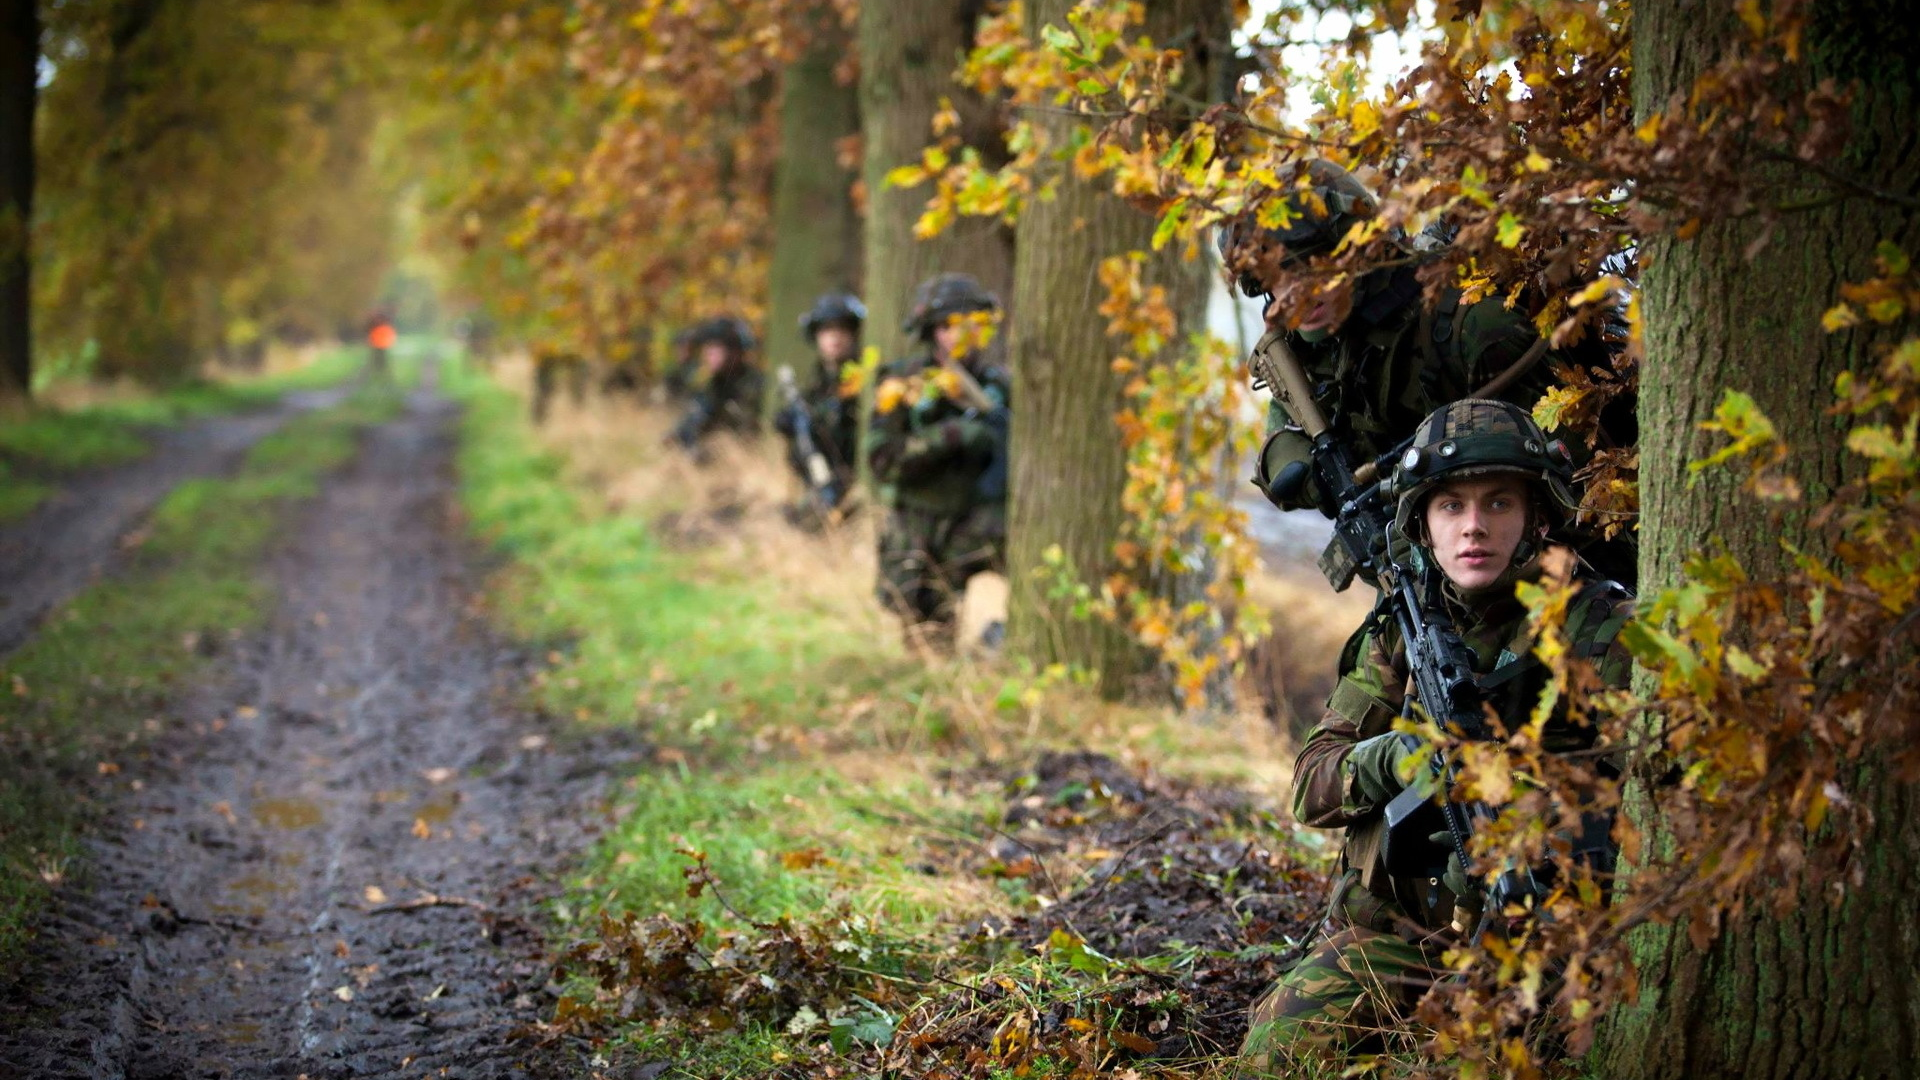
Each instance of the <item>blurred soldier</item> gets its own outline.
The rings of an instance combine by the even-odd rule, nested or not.
[[[1294,814],[1309,827],[1344,830],[1345,840],[1325,937],[1252,1008],[1245,1049],[1256,1076],[1334,1075],[1329,1058],[1382,1049],[1382,1036],[1403,1028],[1419,998],[1445,970],[1440,955],[1480,921],[1482,886],[1450,851],[1450,834],[1441,831],[1411,863],[1432,868],[1419,874],[1389,869],[1387,807],[1411,782],[1408,746],[1392,726],[1408,706],[1410,669],[1396,622],[1366,627],[1343,652],[1341,679],[1294,765]],[[1391,542],[1413,546],[1412,566],[1424,566],[1437,587],[1421,589],[1468,645],[1487,703],[1510,732],[1527,724],[1552,672],[1534,655],[1527,607],[1516,597],[1516,584],[1540,578],[1542,553],[1577,504],[1571,488],[1571,459],[1541,433],[1525,410],[1504,401],[1468,400],[1443,407],[1424,420],[1391,479],[1397,502]],[[1573,576],[1577,590],[1567,609],[1568,654],[1595,662],[1606,686],[1622,687],[1630,676],[1632,660],[1616,639],[1632,607],[1629,591],[1580,567]],[[1571,854],[1604,876],[1613,866],[1609,817],[1575,813],[1545,826],[1566,837]],[[1541,729],[1544,748],[1555,753],[1591,752],[1596,736],[1591,724],[1569,720],[1563,703]]]
[[[919,353],[882,369],[866,449],[889,510],[879,541],[879,598],[911,627],[950,633],[958,599],[972,575],[1003,567],[1011,387],[1008,371],[968,346],[973,324],[999,313],[999,301],[969,275],[948,273],[931,278],[918,286],[903,329],[920,340]]]
[[[695,326],[688,340],[695,363],[686,388],[690,401],[669,437],[690,452],[696,451],[703,437],[720,426],[747,433],[758,428],[762,395],[762,377],[748,358],[756,343],[749,326],[738,317],[725,316],[709,319]]]
[[[366,335],[370,351],[370,370],[374,377],[385,379],[389,373],[389,353],[397,341],[397,334],[391,318],[385,311],[378,311],[370,318]]]
[[[534,347],[534,394],[532,404],[532,416],[536,424],[544,423],[550,410],[551,401],[563,384],[567,387],[576,406],[583,404],[587,362],[577,353],[551,340],[543,340]]]
[[[801,320],[800,331],[815,350],[819,361],[804,389],[798,386],[790,369],[783,366],[780,372],[784,399],[775,419],[776,428],[789,440],[789,461],[809,488],[808,517],[832,514],[842,508],[854,486],[858,433],[858,413],[842,394],[843,369],[857,357],[866,310],[860,299],[848,293],[831,293],[820,296]]]

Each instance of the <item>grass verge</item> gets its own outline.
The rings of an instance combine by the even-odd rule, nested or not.
[[[1319,856],[1299,847],[1256,792],[1281,790],[1286,754],[1256,716],[1198,724],[1167,709],[1097,702],[1070,673],[907,652],[871,599],[871,534],[801,536],[774,509],[788,482],[771,448],[720,444],[704,469],[660,445],[668,419],[624,404],[560,405],[544,430],[526,424],[524,397],[471,374],[453,383],[465,403],[461,487],[474,530],[508,558],[489,589],[497,621],[548,654],[530,692],[538,706],[583,724],[639,724],[656,744],[655,767],[628,779],[617,823],[581,870],[558,913],[581,980],[555,1020],[615,1034],[614,1046],[637,1059],[675,1062],[677,1077],[820,1076],[831,1070],[929,1076],[953,1061],[993,1062],[992,1075],[1065,1075],[1074,1068],[1187,1076],[1225,1067],[1245,1005],[1323,900]]]
[[[362,428],[392,414],[398,399],[386,390],[368,389],[336,408],[300,416],[255,445],[231,478],[192,480],[177,487],[157,507],[125,572],[92,587],[51,616],[31,640],[0,662],[0,952],[0,959],[16,955],[49,891],[76,872],[79,832],[103,807],[124,761],[141,753],[142,736],[159,729],[154,717],[171,688],[199,671],[221,643],[262,621],[270,598],[258,565],[292,504],[314,495],[322,478],[352,456]]]
[[[0,467],[0,491],[0,523],[26,516],[53,488],[46,475],[119,464],[137,458],[147,450],[147,431],[177,425],[196,418],[266,405],[292,391],[329,387],[354,375],[363,363],[362,349],[342,348],[325,352],[301,368],[258,377],[199,382],[152,394],[67,410],[43,408],[17,420],[0,423]]]

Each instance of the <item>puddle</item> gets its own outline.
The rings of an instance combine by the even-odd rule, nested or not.
[[[255,900],[266,901],[281,894],[292,891],[294,885],[278,878],[264,874],[249,874],[231,880],[227,885],[227,890]]]
[[[224,1041],[230,1045],[250,1045],[258,1042],[262,1034],[262,1028],[260,1024],[252,1022],[238,1022],[228,1026],[222,1037]]]
[[[324,815],[321,806],[313,800],[302,797],[261,798],[254,801],[251,808],[252,817],[261,824],[271,828],[294,830],[316,827],[323,823]]]
[[[456,806],[460,800],[459,792],[453,791],[430,799],[420,805],[416,811],[416,817],[430,825],[444,824],[450,819]]]

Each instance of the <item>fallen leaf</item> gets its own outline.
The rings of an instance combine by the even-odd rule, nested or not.
[[[387,894],[378,885],[370,885],[365,888],[363,895],[368,904],[383,904],[387,902],[388,898]]]
[[[420,839],[429,839],[431,836],[431,828],[424,818],[416,817],[411,830],[414,836]]]
[[[548,743],[547,737],[543,735],[530,735],[522,738],[519,742],[520,749],[529,751],[536,751],[544,749]]]
[[[350,952],[350,948],[347,942],[343,939],[337,939],[333,948],[334,955],[338,958],[343,959],[347,958]]]
[[[100,761],[96,766],[98,775],[104,776],[118,774],[121,770],[120,765],[112,762]]]
[[[247,720],[251,720],[259,717],[259,709],[250,705],[244,705],[239,707],[235,711],[235,716],[240,719]]]
[[[422,771],[420,775],[431,784],[437,785],[445,783],[455,777],[455,770],[447,767],[434,767]]]
[[[355,996],[353,989],[349,986],[344,984],[333,989],[333,996],[343,1002],[349,1002],[353,1001]]]
[[[228,801],[222,800],[212,805],[212,811],[226,820],[229,825],[237,825],[237,816]]]

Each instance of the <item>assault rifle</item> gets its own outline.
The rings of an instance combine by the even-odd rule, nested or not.
[[[814,438],[811,428],[811,416],[797,386],[791,366],[782,365],[776,373],[784,401],[782,412],[791,442],[791,460],[808,485],[809,497],[817,511],[824,516],[836,511],[844,495],[832,466]]]
[[[1440,602],[1438,572],[1414,564],[1409,546],[1390,542],[1395,508],[1381,480],[1405,446],[1356,467],[1314,399],[1307,376],[1280,332],[1270,331],[1259,341],[1248,364],[1256,389],[1271,388],[1311,441],[1310,459],[1289,464],[1274,481],[1274,488],[1298,493],[1311,478],[1336,506],[1334,534],[1319,566],[1337,591],[1348,587],[1357,573],[1377,583],[1403,643],[1415,690],[1402,715],[1411,715],[1414,703],[1439,726],[1473,740],[1494,739],[1487,721],[1485,695],[1472,669],[1473,656]],[[1435,878],[1445,872],[1445,858],[1428,838],[1444,831],[1463,868],[1472,866],[1467,847],[1477,821],[1491,820],[1494,812],[1483,803],[1458,803],[1449,798],[1458,768],[1435,754],[1431,785],[1415,784],[1402,790],[1386,807],[1387,831],[1384,855],[1389,874]],[[1541,890],[1529,868],[1503,870],[1489,887],[1487,915],[1538,899]],[[1456,928],[1464,933],[1469,916],[1456,911]],[[1420,749],[1419,741],[1403,735],[1409,753]]]

